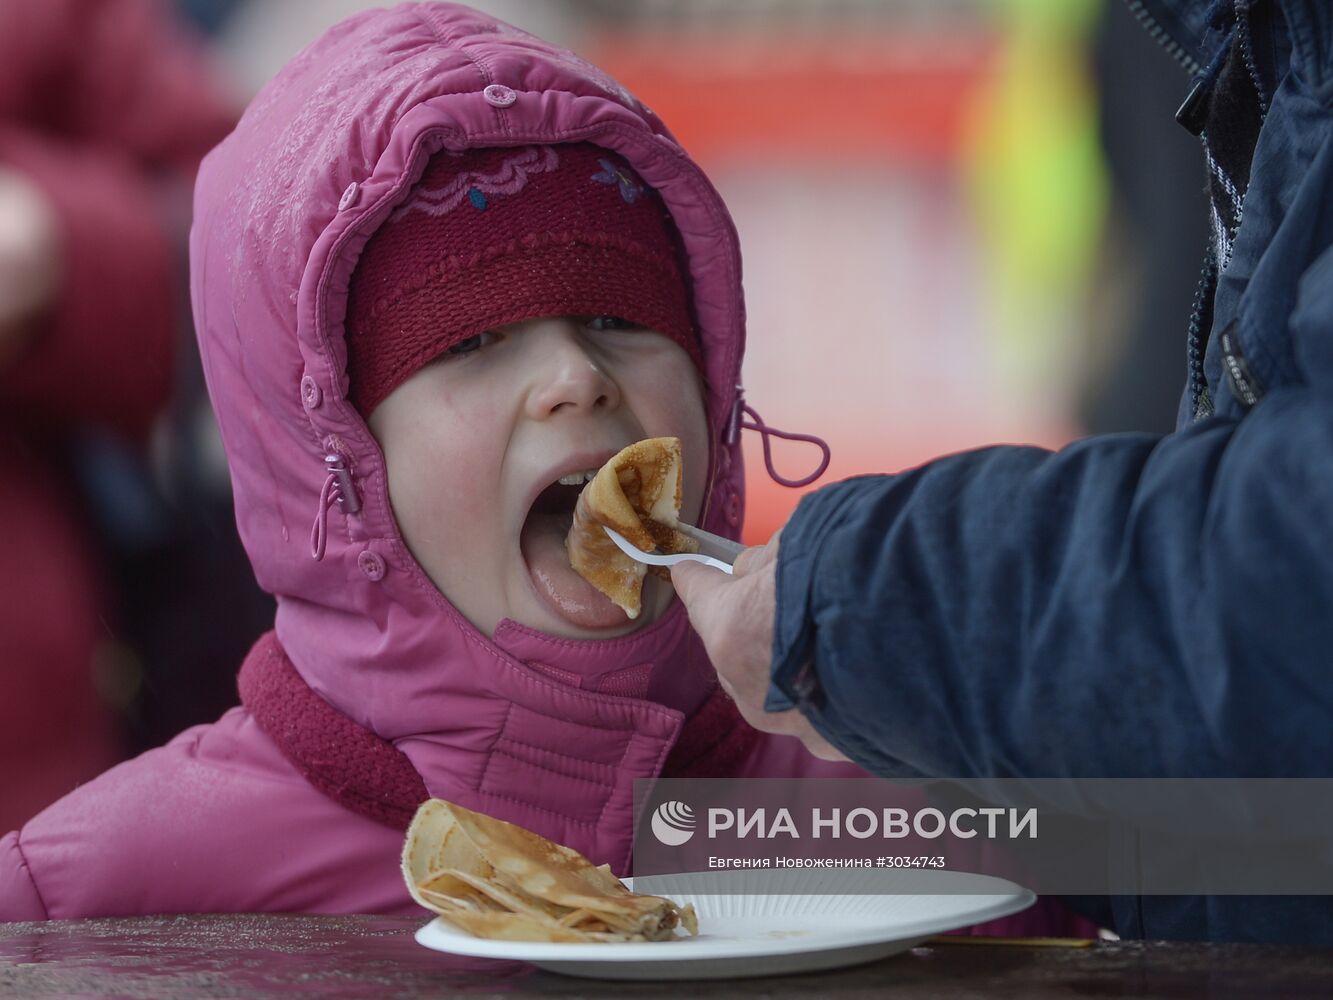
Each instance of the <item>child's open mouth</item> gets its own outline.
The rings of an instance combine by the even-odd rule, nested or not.
[[[524,523],[520,538],[520,548],[536,591],[553,611],[572,624],[586,628],[607,628],[624,624],[629,620],[625,612],[578,574],[570,564],[564,542],[572,524],[575,505],[586,481],[597,470],[593,469],[582,475],[574,474],[563,476],[540,493],[534,502]]]

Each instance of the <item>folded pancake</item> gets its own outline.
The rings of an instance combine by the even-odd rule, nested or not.
[[[509,823],[436,798],[421,805],[409,828],[402,856],[403,873],[410,893],[417,902],[477,937],[543,942],[658,941],[674,939],[678,926],[697,935],[697,923],[692,906],[680,907],[668,898],[632,893],[604,866],[596,867],[577,852]]]
[[[625,448],[605,464],[578,497],[566,547],[570,563],[577,572],[634,619],[640,613],[642,583],[647,567],[621,552],[603,530],[603,526],[613,528],[640,549],[668,554],[698,551],[697,543],[676,530],[682,499],[683,476],[680,441],[675,437],[662,437],[639,441]],[[670,576],[663,568],[654,568],[661,576]]]

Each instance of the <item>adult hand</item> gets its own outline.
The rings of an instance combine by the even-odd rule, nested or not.
[[[57,219],[44,194],[19,172],[0,166],[0,371],[16,357],[33,334],[39,314],[53,301],[59,282],[60,261]]]
[[[745,719],[756,728],[771,733],[797,736],[811,753],[825,760],[843,761],[847,759],[815,730],[799,711],[767,712],[763,707],[768,686],[776,605],[776,573],[780,531],[765,545],[745,549],[735,561],[733,575],[697,562],[682,562],[671,567],[672,584],[686,607],[691,623],[702,639],[724,689],[732,696]]]

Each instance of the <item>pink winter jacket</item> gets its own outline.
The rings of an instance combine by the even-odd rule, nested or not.
[[[610,79],[575,56],[462,6],[422,4],[364,13],[336,27],[295,58],[254,100],[235,132],[206,158],[199,174],[191,239],[192,300],[205,371],[230,462],[239,530],[261,584],[278,598],[277,639],[307,684],[335,708],[406,753],[431,793],[527,826],[625,871],[629,861],[633,780],[658,774],[685,721],[714,690],[716,679],[679,603],[639,633],[611,641],[559,640],[506,620],[490,638],[473,629],[433,586],[404,546],[390,511],[381,450],[347,399],[343,322],[349,276],[365,241],[438,148],[588,140],[619,151],[661,194],[686,242],[707,369],[714,466],[705,527],[736,537],[743,512],[739,443],[725,439],[739,379],[743,335],[739,253],[733,227],[716,192],[655,117]],[[313,788],[242,707],[84,785],[0,842],[0,920],[184,911],[416,912],[397,870],[403,832],[353,813]],[[820,763],[791,738],[763,738],[740,771],[752,775],[856,774],[857,768]],[[330,453],[344,457],[362,505],[358,514],[320,507]],[[317,513],[327,519],[324,558],[312,558],[311,532]]]
[[[235,132],[205,159],[197,185],[191,247],[193,307],[205,369],[230,462],[239,529],[261,585],[277,597],[276,637],[302,679],[334,708],[405,753],[431,793],[521,824],[625,872],[630,856],[633,781],[658,775],[685,722],[716,689],[716,678],[679,602],[639,633],[607,641],[560,640],[507,620],[488,638],[463,620],[408,553],[392,517],[381,450],[347,399],[343,324],[349,278],[361,249],[439,148],[586,141],[617,151],[659,192],[683,239],[706,366],[712,469],[702,527],[736,538],[743,510],[743,469],[734,424],[744,336],[739,253],[734,227],[715,189],[651,112],[598,69],[507,24],[452,4],[412,4],[353,16],[304,50],[256,97]],[[184,911],[281,911],[418,913],[398,874],[402,831],[349,811],[311,786],[245,709],[239,708],[85,784],[0,842],[0,920]],[[762,737],[734,774],[746,776],[861,775],[857,767],[819,762],[791,737]],[[359,503],[325,506],[329,454],[342,457]],[[324,518],[324,558],[312,558],[311,526]]]

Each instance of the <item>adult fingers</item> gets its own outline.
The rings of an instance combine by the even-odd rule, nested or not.
[[[689,611],[697,607],[701,607],[730,582],[729,575],[720,570],[695,561],[686,561],[670,566],[671,579],[674,589]]]
[[[775,561],[778,553],[780,529],[766,544],[745,549],[737,557],[733,564],[733,571],[735,576],[741,577],[749,575]]]

